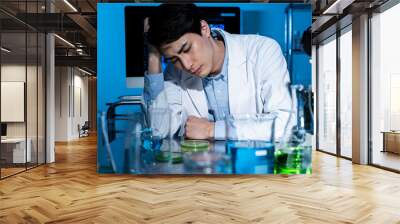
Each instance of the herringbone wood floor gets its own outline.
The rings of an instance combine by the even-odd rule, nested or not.
[[[368,166],[351,165],[351,162],[318,152],[313,154],[313,175],[275,176],[156,176],[111,175],[100,175],[96,173],[96,138],[90,137],[79,141],[61,144],[57,144],[56,153],[57,163],[40,167],[7,179],[0,181],[0,223],[174,223],[331,223],[400,223],[400,175]]]

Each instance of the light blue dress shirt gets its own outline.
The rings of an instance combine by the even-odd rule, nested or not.
[[[221,140],[225,139],[226,133],[224,117],[229,114],[228,79],[228,58],[226,41],[224,40],[225,48],[225,53],[223,66],[221,70],[221,73],[211,77],[210,76],[203,79],[203,86],[207,99],[209,110],[209,120],[215,122],[214,133],[214,139]],[[146,100],[151,99],[155,99],[159,93],[163,90],[164,86],[163,79],[163,73],[158,73],[160,74],[145,75],[144,81],[145,79],[144,97]],[[219,34],[219,37],[224,39],[222,34]],[[213,29],[214,35],[218,35]]]
[[[209,111],[209,119],[215,122],[214,134],[214,138],[219,140],[225,139],[226,133],[225,124],[224,120],[225,116],[229,114],[229,105],[228,82],[228,78],[227,67],[228,59],[226,41],[225,42],[225,54],[223,66],[220,74],[213,76],[209,76],[203,79],[203,87],[206,94],[208,103]]]

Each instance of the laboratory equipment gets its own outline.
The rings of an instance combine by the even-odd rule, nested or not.
[[[286,126],[284,136],[280,142],[276,146],[275,155],[274,174],[311,174],[312,170],[312,158],[311,135],[305,131],[304,114],[304,103],[303,98],[299,97],[304,87],[300,85],[291,86],[292,107],[287,127]]]
[[[226,154],[231,155],[232,167],[232,172],[236,174],[247,174],[270,173],[274,170],[275,128],[276,113],[267,113],[265,114],[250,114],[228,115],[226,118],[226,131],[227,135]]]

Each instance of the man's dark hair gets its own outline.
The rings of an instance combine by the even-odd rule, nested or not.
[[[200,21],[203,18],[199,9],[195,4],[169,3],[164,3],[157,8],[155,15],[150,18],[149,22],[150,28],[147,35],[148,41],[158,49],[163,45],[171,43],[177,40],[182,36],[187,33],[194,33],[201,34],[201,30]]]

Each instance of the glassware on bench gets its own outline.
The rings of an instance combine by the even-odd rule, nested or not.
[[[299,97],[304,88],[300,85],[291,86],[292,108],[290,112],[290,117],[286,128],[284,136],[280,142],[276,144],[274,174],[311,174],[312,170],[312,150],[311,135],[308,134],[305,129],[304,118],[304,103],[303,98]]]
[[[266,113],[264,114],[233,114],[226,116],[226,127],[227,141],[226,146],[227,154],[231,155],[232,165],[232,172],[238,174],[260,174],[273,173],[275,133],[275,122],[277,117],[275,113]]]
[[[163,143],[163,139],[169,139],[172,137],[170,132],[171,126],[171,111],[168,106],[167,100],[164,92],[161,92],[159,95],[157,100],[151,100],[147,101],[146,108],[146,119],[147,125],[142,135],[142,147],[146,150],[160,150],[161,146]],[[162,97],[162,99],[158,98]]]

